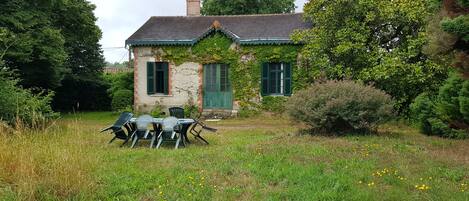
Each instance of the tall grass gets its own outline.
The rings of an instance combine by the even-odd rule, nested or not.
[[[427,137],[404,125],[386,125],[380,128],[379,135],[334,137],[294,135],[300,126],[286,120],[273,117],[264,117],[211,122],[211,126],[219,129],[218,134],[204,134],[211,144],[207,146],[191,138],[192,143],[189,147],[177,150],[170,146],[166,148],[150,150],[147,142],[142,142],[138,148],[120,147],[120,143],[106,144],[112,136],[96,134],[101,128],[116,119],[116,115],[109,113],[89,113],[85,114],[68,115],[43,131],[27,129],[20,133],[0,134],[0,200],[281,200],[466,200],[469,195],[469,149],[469,141],[455,140]],[[425,184],[430,189],[419,189]]]
[[[88,193],[96,186],[96,182],[91,178],[90,174],[99,162],[99,155],[95,155],[87,150],[84,142],[77,140],[84,134],[77,121],[61,125],[54,124],[41,130],[32,129],[20,123],[13,129],[3,125],[0,135],[0,195],[4,193],[4,199],[19,200],[46,200],[52,198],[85,198]]]

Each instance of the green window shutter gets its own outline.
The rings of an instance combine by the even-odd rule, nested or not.
[[[169,93],[169,64],[166,62],[164,62],[162,66],[163,67],[164,77],[164,94],[168,95]]]
[[[155,87],[154,89],[155,83],[155,63],[153,62],[147,62],[147,94],[152,95],[150,94],[155,94]]]
[[[269,94],[269,65],[268,63],[264,63],[262,64],[261,81],[261,95],[264,96]]]
[[[289,63],[284,63],[284,95],[287,96],[291,96],[292,92],[292,71],[291,64]]]

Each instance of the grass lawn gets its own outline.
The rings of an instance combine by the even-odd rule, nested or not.
[[[11,137],[0,136],[0,200],[469,200],[469,141],[443,139],[421,135],[415,129],[396,124],[382,126],[379,135],[367,136],[327,137],[297,136],[297,126],[291,126],[290,122],[271,117],[228,120],[210,124],[219,129],[218,134],[205,133],[212,145],[207,146],[197,142],[184,149],[174,150],[170,147],[152,151],[143,142],[138,149],[120,148],[121,142],[106,144],[113,136],[106,134],[97,134],[98,130],[113,122],[117,115],[110,113],[85,113],[77,115],[69,115],[58,121],[45,132],[19,135]]]

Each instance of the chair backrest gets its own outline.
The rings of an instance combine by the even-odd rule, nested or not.
[[[130,120],[133,116],[133,114],[129,112],[122,112],[117,121],[114,123],[113,127],[119,127],[119,128],[123,126],[130,121]]]
[[[185,118],[184,111],[184,109],[180,107],[171,107],[170,109],[169,107],[170,116],[178,118]]]
[[[145,131],[147,130],[149,125],[152,124],[153,120],[153,117],[149,115],[142,115],[136,119],[136,126],[138,131]]]
[[[168,117],[164,119],[163,118],[162,125],[162,130],[165,132],[170,132],[174,131],[176,126],[178,126],[178,119],[175,117],[174,117],[170,116],[172,117]]]

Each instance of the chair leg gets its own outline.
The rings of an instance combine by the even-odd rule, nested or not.
[[[157,138],[156,132],[152,137],[151,143],[150,144],[150,148],[154,148],[154,144]]]
[[[159,149],[163,141],[163,137],[162,136],[158,139],[158,143],[156,147],[158,149]]]
[[[130,139],[131,138],[127,138],[123,143],[121,146],[121,147],[125,145]]]
[[[201,140],[207,144],[208,146],[209,144],[209,142],[199,135],[198,135],[195,137]]]
[[[173,131],[171,137],[171,139],[174,139],[176,132]]]
[[[116,137],[112,138],[109,142],[110,145],[116,138],[117,140],[117,137]]]
[[[175,149],[178,149],[181,139],[181,135],[179,133],[179,136],[177,137],[176,146],[175,144]]]
[[[139,139],[139,137],[138,136],[134,136],[134,138],[133,142],[131,146],[131,148],[134,148],[137,143]]]

